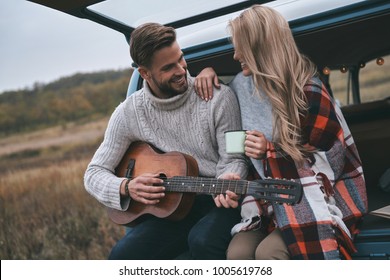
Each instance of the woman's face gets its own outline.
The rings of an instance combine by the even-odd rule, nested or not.
[[[233,57],[236,61],[240,62],[242,70],[244,76],[248,76],[252,75],[252,73],[250,69],[249,69],[247,64],[240,52],[235,48],[234,56]]]

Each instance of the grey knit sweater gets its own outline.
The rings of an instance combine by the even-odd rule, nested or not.
[[[260,95],[256,94],[253,82],[253,76],[245,77],[241,71],[235,77],[229,84],[236,94],[239,101],[240,109],[241,110],[242,126],[244,130],[256,130],[263,133],[268,141],[273,141],[272,134],[273,136],[273,124],[272,107],[268,97],[261,89],[258,89]],[[250,158],[252,163],[261,177],[264,177],[264,173],[263,164],[261,160]]]
[[[85,173],[84,180],[86,190],[99,201],[106,206],[120,210],[127,210],[130,199],[123,199],[120,195],[120,184],[125,179],[115,176],[114,171],[131,143],[137,141],[144,141],[165,152],[177,151],[191,155],[196,159],[199,167],[199,176],[206,177],[218,177],[224,173],[231,172],[240,174],[241,178],[246,178],[247,170],[245,158],[239,155],[226,155],[225,150],[224,132],[230,130],[241,129],[241,121],[238,103],[235,95],[229,87],[224,86],[215,93],[215,97],[209,102],[202,101],[195,93],[193,87],[193,78],[188,76],[189,88],[185,93],[169,99],[159,99],[154,96],[145,82],[143,88],[130,96],[115,109],[108,124],[103,141],[93,157]]]

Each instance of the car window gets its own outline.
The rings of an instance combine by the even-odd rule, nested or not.
[[[372,101],[381,100],[390,97],[390,56],[384,56],[369,62],[364,65],[361,65],[359,76],[360,93],[361,103],[372,102]],[[349,71],[344,71],[340,70],[332,70],[329,75],[329,81],[332,89],[333,95],[338,102],[342,106],[353,104],[351,83],[349,83]]]
[[[390,56],[385,56],[387,57],[380,58],[367,64],[360,72],[360,83],[361,101],[362,103],[367,102],[384,99],[390,97]]]

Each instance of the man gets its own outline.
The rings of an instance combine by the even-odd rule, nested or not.
[[[176,39],[175,29],[148,22],[133,31],[130,42],[130,53],[134,62],[138,65],[138,70],[144,81],[144,87],[129,97],[117,107],[110,119],[103,142],[96,152],[85,173],[85,186],[88,192],[105,206],[124,211],[135,201],[149,205],[157,204],[165,195],[159,174],[149,173],[143,174],[129,181],[115,175],[114,171],[130,144],[139,141],[147,142],[163,152],[176,151],[191,155],[196,159],[199,167],[199,176],[230,179],[245,178],[247,174],[245,158],[239,155],[226,155],[225,150],[224,131],[241,129],[241,121],[238,103],[234,93],[227,87],[221,86],[221,94],[216,94],[211,102],[204,102],[195,94],[193,85],[194,79],[187,73],[187,65]],[[197,195],[192,208],[188,215],[180,221],[174,221],[153,217],[129,229],[125,236],[115,246],[111,252],[109,259],[173,259],[187,250],[191,259],[225,259],[226,249],[231,238],[230,229],[241,219],[237,207],[237,197],[228,193],[216,196],[213,202],[212,195]]]

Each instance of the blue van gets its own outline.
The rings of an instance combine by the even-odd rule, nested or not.
[[[151,0],[134,2],[121,0],[70,0],[64,1],[28,0],[80,18],[91,20],[123,34],[127,42],[133,29],[142,23],[152,21],[175,27],[178,32],[178,39],[192,75],[196,76],[203,68],[212,66],[223,81],[227,82],[241,70],[239,63],[233,60],[233,49],[226,30],[227,21],[244,9],[254,4],[261,4],[270,6],[282,13],[288,21],[300,50],[315,62],[324,79],[328,84],[331,93],[340,105],[354,137],[363,165],[367,187],[369,212],[360,226],[360,231],[354,241],[358,251],[352,258],[357,259],[390,259],[390,144],[390,58],[390,1],[380,0],[361,1],[363,0],[302,0],[250,1],[228,0],[221,1],[197,0],[179,1],[175,0],[155,1]],[[135,68],[129,84],[127,95],[131,94],[142,86],[142,79]],[[381,214],[375,215],[371,211],[386,207]]]

